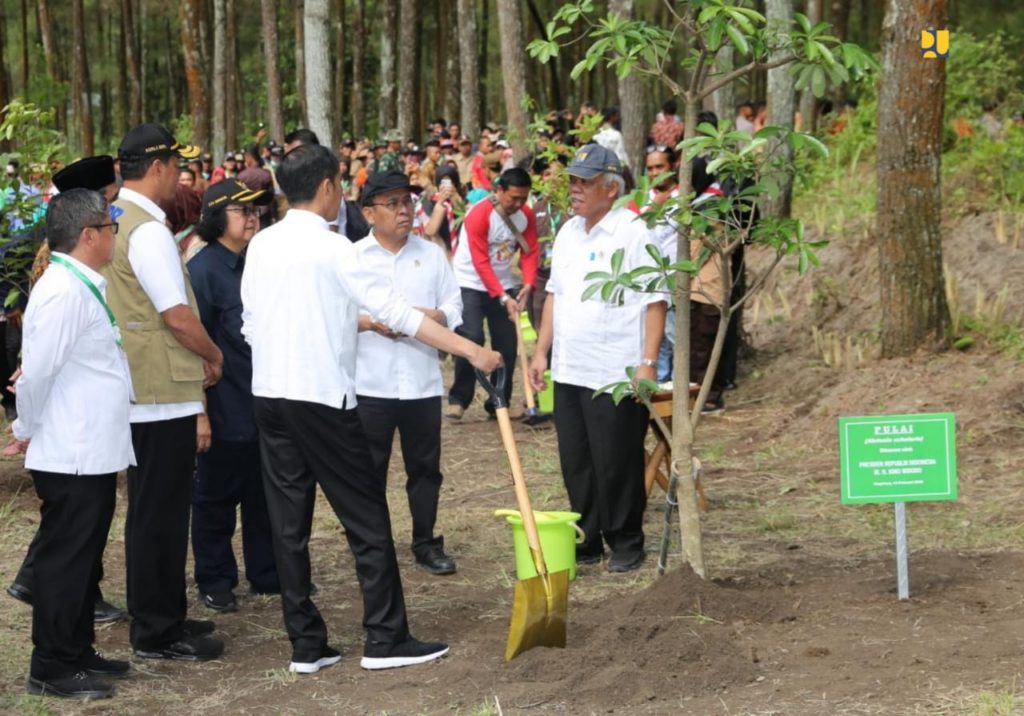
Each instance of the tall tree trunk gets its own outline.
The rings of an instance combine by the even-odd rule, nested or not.
[[[179,46],[175,41],[170,17],[165,19],[164,33],[160,36],[163,40],[164,60],[162,75],[167,78],[168,92],[168,109],[165,116],[174,117],[181,116],[184,112],[177,71],[179,65],[173,59]],[[196,25],[197,39],[197,55],[198,53],[198,21]],[[202,66],[197,57],[197,66]],[[187,102],[187,90],[184,95]]]
[[[416,70],[420,67],[416,60],[419,31],[419,8],[416,0],[400,0],[398,87],[397,128],[404,138],[414,137],[415,99]]]
[[[294,21],[295,43],[294,51],[296,75],[296,92],[298,99],[298,105],[299,115],[298,124],[304,127],[308,126],[307,87],[305,52],[305,28],[303,0],[294,0]]]
[[[2,4],[0,4],[0,121],[3,121],[4,115],[7,113],[2,110],[10,103],[11,97],[11,90],[8,80],[8,69],[6,59],[7,43],[6,39],[7,35],[6,30],[6,12]],[[5,139],[0,146],[4,151],[8,151],[8,143]]]
[[[94,154],[94,133],[91,100],[91,91],[88,66],[88,54],[86,45],[83,0],[73,0],[73,34],[75,71],[74,76],[75,116],[80,128],[80,149],[84,155],[88,156]]]
[[[910,354],[919,348],[936,349],[944,345],[950,317],[944,287],[940,221],[941,198],[940,178],[946,63],[940,59],[923,59],[919,48],[921,28],[947,28],[947,0],[887,0],[883,31],[882,76],[878,95],[877,216],[881,285],[881,348],[884,357]]]
[[[117,65],[123,70],[117,73],[117,95],[116,99],[118,108],[115,131],[118,140],[125,135],[128,129],[129,113],[129,96],[127,74],[123,69],[127,67],[126,52],[126,34],[123,3],[120,3],[119,32],[119,41],[117,47]]]
[[[549,108],[561,110],[566,106],[562,98],[562,91],[560,67],[560,57],[556,55],[547,62],[549,69],[550,77],[548,82],[549,92]],[[528,7],[538,33],[542,37],[546,35],[545,23],[535,0],[528,0]]]
[[[264,56],[266,75],[269,130],[271,138],[279,143],[283,143],[284,131],[284,124],[281,103],[280,73],[278,63],[277,4],[276,0],[261,0],[261,21]]]
[[[479,102],[480,86],[478,70],[476,12],[474,0],[457,0],[457,13],[459,18],[458,49],[461,80],[460,85],[460,105],[461,109],[460,124],[463,133],[475,138],[481,127],[479,111]]]
[[[146,40],[146,33],[148,26],[148,0],[138,0],[138,7],[136,33],[140,72],[141,106],[141,117],[145,120],[152,109],[148,97],[148,89],[150,68],[147,63],[149,51],[149,44]]]
[[[816,126],[816,115],[817,101],[810,89],[806,87],[800,95],[799,109],[801,117],[802,131],[810,133],[814,133]],[[823,0],[807,0],[806,15],[812,26],[822,20],[822,6]]]
[[[139,56],[137,50],[138,44],[133,6],[134,0],[121,0],[122,16],[122,30],[124,34],[125,66],[128,84],[129,104],[127,108],[128,125],[132,127],[142,123],[142,92]]]
[[[480,22],[478,23],[479,31],[479,46],[477,50],[477,74],[483,90],[478,92],[478,114],[481,124],[473,129],[474,133],[480,130],[483,122],[488,121],[488,93],[487,89],[489,34],[491,22],[490,15],[490,0],[482,0],[480,4],[481,10]]]
[[[395,55],[396,33],[398,17],[398,0],[384,0],[381,4],[381,19],[380,26],[381,30],[380,69],[380,87],[378,99],[378,113],[379,133],[384,133],[394,128],[396,121],[395,69]]]
[[[735,95],[735,82],[731,82],[721,88],[713,94],[713,108],[719,120],[725,120],[734,121],[736,100]],[[734,47],[730,44],[725,44],[719,51],[715,60],[715,73],[711,77],[721,76],[734,68]]]
[[[331,118],[331,101],[332,79],[329,52],[329,0],[306,0],[304,11],[305,37],[307,41],[305,53],[308,123],[311,130],[316,133],[321,143],[329,147],[335,147]]]
[[[498,0],[498,21],[501,38],[501,66],[510,141],[516,161],[528,154],[527,139],[527,117],[523,102],[526,95],[525,74],[525,53],[523,47],[519,0]]]
[[[618,92],[624,142],[627,154],[632,165],[631,169],[637,176],[640,172],[640,162],[643,157],[647,125],[643,104],[641,78],[635,73],[631,73],[629,76],[618,80]],[[617,15],[625,19],[632,19],[634,0],[609,0],[609,13]]]
[[[199,35],[198,24],[201,14],[201,0],[180,0],[181,26],[181,41],[184,54],[186,78],[193,125],[193,142],[203,147],[209,146],[209,130],[208,101],[203,81],[202,69],[199,63]]]
[[[238,133],[239,125],[239,114],[241,105],[240,94],[238,87],[237,11],[234,0],[227,0],[225,6],[225,29],[226,61],[224,84],[225,112],[225,142],[229,151],[236,151],[239,147]]]
[[[337,122],[336,129],[339,139],[344,132],[345,123],[344,119],[345,111],[345,92],[346,72],[345,65],[346,43],[346,0],[336,0],[335,29],[334,78],[334,84],[333,95],[335,102],[333,110],[333,114]]]
[[[37,14],[47,72],[51,80],[56,84],[60,85],[63,81],[60,59],[57,50],[51,15],[49,11],[49,0],[37,0]],[[56,126],[59,132],[67,134],[67,101],[62,97],[55,108]]]
[[[212,84],[212,115],[211,142],[208,148],[215,163],[220,163],[225,154],[227,145],[225,133],[227,125],[226,82],[227,51],[228,51],[226,26],[227,22],[226,0],[213,0],[213,61]]]
[[[362,138],[366,131],[365,121],[366,121],[363,97],[366,37],[364,22],[365,14],[365,0],[353,0],[353,30],[352,67],[351,112],[353,137]]]
[[[30,73],[30,61],[27,0],[21,0],[20,6],[21,36],[21,48],[22,52],[21,63],[21,91],[24,97],[28,98],[28,93]]]
[[[795,79],[788,66],[783,66],[768,70],[767,83],[768,124],[792,130],[794,121],[795,103]],[[769,201],[769,211],[771,215],[781,218],[789,218],[791,210],[793,179],[792,172],[788,168],[780,178],[778,198]],[[793,21],[793,7],[792,0],[766,0],[766,15],[768,23],[778,25],[783,32],[790,27]],[[790,143],[783,141],[778,143],[777,148],[789,163],[792,159],[792,147]],[[784,56],[788,54],[788,50],[778,50],[773,56]]]
[[[456,0],[444,0],[443,7],[443,24],[440,30],[443,38],[443,56],[439,63],[444,65],[444,91],[441,103],[442,113],[448,123],[457,121],[460,96],[458,39],[460,24],[456,7]]]
[[[844,41],[848,38],[850,7],[852,0],[832,0],[830,10],[830,22],[832,26],[832,31],[839,39]]]
[[[111,134],[110,90],[108,80],[104,77],[100,83],[100,137],[109,138]],[[100,56],[103,60],[102,65],[111,66],[110,54],[113,49],[111,39],[108,35],[107,30],[110,24],[104,22],[105,12],[95,12],[97,36],[100,47]],[[27,34],[23,36],[27,39]]]

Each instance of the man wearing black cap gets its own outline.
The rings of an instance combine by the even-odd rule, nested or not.
[[[113,158],[107,155],[83,158],[69,165],[53,176],[52,181],[59,192],[65,192],[78,188],[101,192],[108,205],[116,199],[118,193]],[[9,595],[31,605],[35,588],[34,567],[40,536],[38,530],[29,547],[22,565],[14,581],[6,590]],[[94,622],[101,623],[116,621],[127,616],[125,611],[105,601],[99,587],[103,574],[101,548],[94,606]],[[44,244],[40,249],[37,262],[50,262],[50,252],[48,244]]]
[[[378,481],[386,483],[395,431],[399,433],[407,478],[406,487],[412,519],[412,552],[417,563],[435,576],[455,573],[456,563],[444,552],[444,538],[434,534],[442,477],[440,469],[441,431],[441,398],[444,388],[436,350],[410,337],[398,335],[365,313],[360,314],[356,377],[358,411],[369,445]],[[430,241],[411,234],[414,210],[410,192],[416,190],[402,172],[372,175],[363,190],[363,212],[373,227],[369,236],[355,247],[364,269],[377,274],[430,319],[453,330],[461,324],[462,303],[459,287],[444,251]]]
[[[481,370],[495,370],[501,356],[460,337],[424,315],[393,291],[390,281],[364,269],[353,244],[331,234],[327,223],[336,217],[342,193],[338,157],[325,147],[305,144],[285,155],[277,177],[292,207],[281,221],[257,234],[249,245],[242,281],[243,333],[252,348],[254,409],[260,436],[264,481],[282,597],[285,624],[293,649],[289,670],[309,675],[340,661],[340,654],[328,645],[326,624],[311,598],[309,540],[317,484],[345,528],[363,595],[363,624],[367,632],[361,667],[382,669],[419,664],[439,658],[449,651],[446,644],[417,641],[410,635],[384,485],[378,478],[356,407],[356,342],[358,314],[360,307],[393,332],[413,336],[435,348],[467,357]],[[408,197],[380,210],[411,211]]]
[[[654,380],[667,307],[662,297],[626,291],[622,305],[601,300],[599,294],[583,301],[589,272],[610,271],[612,256],[623,249],[623,272],[651,263],[646,247],[654,243],[654,237],[628,208],[612,208],[624,190],[622,163],[613,151],[592,142],[580,149],[567,167],[574,216],[563,225],[556,237],[542,320],[529,378],[537,389],[544,389],[549,349],[555,394],[555,418],[561,467],[572,509],[582,514],[580,522],[587,541],[577,546],[577,560],[583,564],[600,562],[606,542],[612,553],[607,568],[612,572],[626,572],[638,568],[644,560],[643,516],[646,500],[643,477],[647,409],[636,400],[623,400],[616,406],[609,391],[594,398],[594,392],[612,383],[626,380],[626,367],[636,367],[635,378]]]
[[[167,129],[157,124],[143,124],[129,131],[117,151],[124,185],[114,206],[121,211],[114,260],[103,272],[108,281],[108,301],[121,327],[136,397],[131,410],[132,434],[138,466],[128,472],[128,507],[125,530],[126,574],[131,643],[138,657],[199,661],[218,657],[223,649],[223,642],[203,636],[213,630],[213,623],[186,620],[185,568],[187,553],[191,485],[196,449],[197,414],[203,413],[203,388],[218,382],[224,358],[200,322],[196,302],[177,248],[158,203],[175,198],[179,159],[198,156],[198,148],[178,144]]]

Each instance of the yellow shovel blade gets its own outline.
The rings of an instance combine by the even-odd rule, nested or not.
[[[564,570],[554,573],[548,573],[547,578],[539,576],[524,580],[517,581],[505,657],[507,661],[536,646],[565,648],[566,642],[567,609],[569,570]]]

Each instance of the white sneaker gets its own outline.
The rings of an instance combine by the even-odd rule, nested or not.
[[[446,655],[449,651],[448,645],[440,642],[422,642],[410,637],[404,641],[397,644],[367,643],[360,665],[363,669],[376,670],[395,668],[425,663],[438,659]]]
[[[289,665],[289,671],[294,673],[307,674],[312,674],[316,673],[323,668],[336,664],[341,660],[341,656],[338,651],[328,646],[323,646],[320,657],[312,661],[300,660],[293,658]]]

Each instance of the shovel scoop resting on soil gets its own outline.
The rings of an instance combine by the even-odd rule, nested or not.
[[[566,643],[567,609],[569,569],[552,573],[548,571],[544,558],[535,518],[526,485],[504,394],[505,368],[499,368],[496,377],[496,385],[492,385],[488,377],[478,370],[476,374],[479,381],[489,394],[494,406],[503,444],[509,459],[517,502],[537,576],[516,581],[512,613],[505,655],[507,661],[536,646],[564,647]]]

